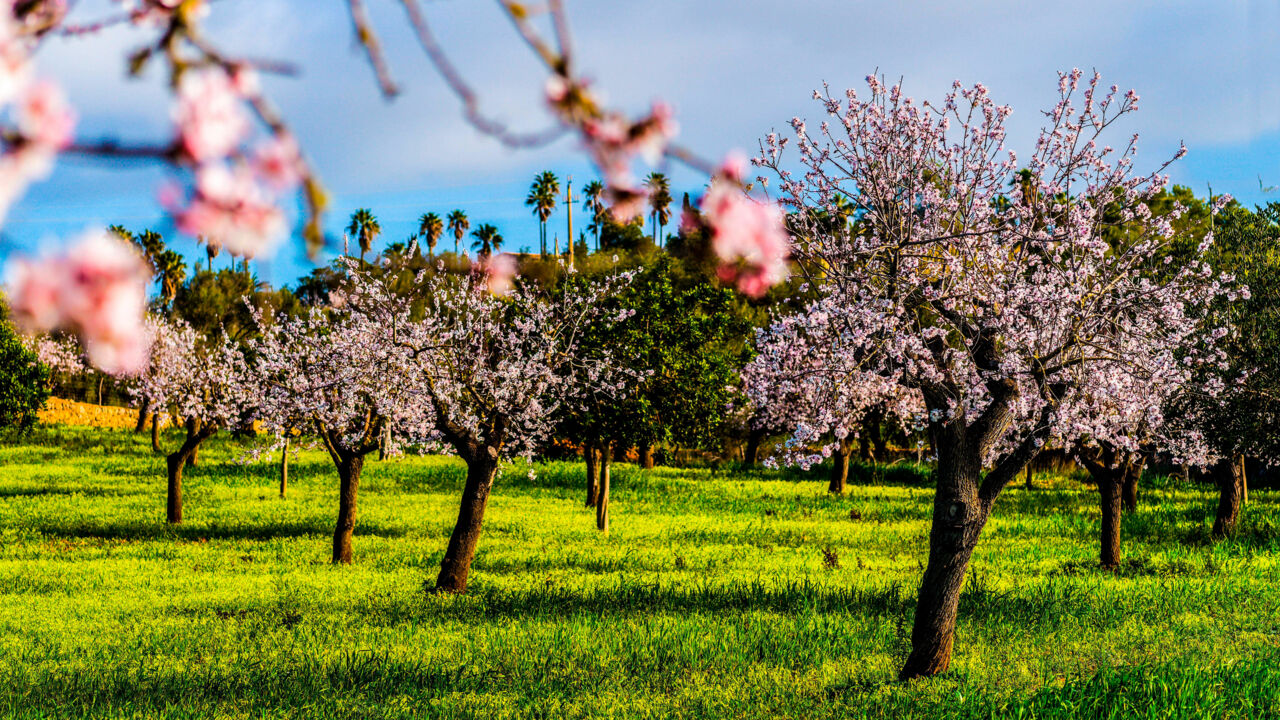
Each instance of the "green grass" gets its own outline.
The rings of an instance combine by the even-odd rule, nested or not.
[[[924,564],[931,490],[912,484],[918,472],[860,470],[847,497],[830,498],[820,475],[616,468],[612,535],[603,538],[583,505],[583,469],[565,462],[508,469],[496,486],[467,596],[427,596],[453,521],[464,473],[456,460],[432,457],[369,462],[363,477],[353,566],[328,564],[337,490],[328,457],[310,450],[293,464],[290,497],[278,498],[273,464],[236,465],[239,449],[226,438],[213,441],[186,476],[185,525],[164,525],[163,460],[150,454],[146,438],[122,432],[43,428],[22,444],[0,447],[0,715],[12,717],[578,717],[833,718],[858,717],[1270,717],[1280,713],[1280,495],[1254,491],[1237,539],[1213,545],[1207,533],[1214,498],[1202,489],[1171,484],[1142,493],[1140,512],[1124,519],[1126,565],[1113,574],[1096,569],[1096,495],[1070,478],[1038,478],[1044,490],[1011,489],[1002,497],[977,551],[962,600],[953,669],[940,678],[901,684],[894,679],[908,648],[915,588]]]

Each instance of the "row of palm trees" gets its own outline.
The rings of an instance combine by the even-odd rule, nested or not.
[[[431,212],[421,215],[418,221],[418,230],[408,238],[408,242],[421,241],[426,245],[429,257],[433,257],[436,249],[447,228],[454,238],[454,252],[458,255],[462,240],[471,226],[470,220],[463,210],[452,210],[444,221],[437,213]],[[355,238],[359,244],[361,262],[370,250],[375,239],[382,231],[379,221],[369,208],[361,208],[352,213],[345,231],[348,238]],[[471,233],[474,240],[472,247],[480,256],[486,257],[500,250],[505,240],[496,227],[488,222],[476,227]]]
[[[447,230],[454,238],[454,254],[459,253],[462,240],[471,228],[471,222],[464,211],[456,208],[444,218],[434,212],[423,213],[419,218],[417,231],[408,239],[425,244],[429,256],[433,256],[440,241]],[[560,200],[561,182],[551,170],[536,174],[525,202],[532,210],[539,223],[540,253],[546,255],[548,250],[547,225]],[[660,245],[664,227],[670,222],[672,199],[668,178],[663,174],[654,172],[645,179],[649,192],[650,221],[654,243]],[[601,230],[609,220],[609,210],[605,202],[605,186],[598,179],[583,185],[583,209],[589,213],[588,230],[595,234],[596,250],[600,249]],[[346,229],[346,236],[357,241],[362,261],[382,231],[379,221],[367,207],[353,211]],[[485,257],[501,249],[505,240],[494,225],[485,223],[471,231],[473,250]],[[560,256],[559,236],[555,235],[554,253]]]
[[[540,251],[545,255],[547,251],[547,223],[559,200],[560,182],[556,175],[550,171],[543,171],[535,176],[525,203],[538,219],[540,232]],[[672,200],[669,179],[663,173],[651,172],[645,182],[649,192],[649,201],[652,238],[655,245],[662,245],[663,230],[670,221]],[[587,211],[591,220],[587,229],[596,235],[596,249],[599,250],[601,230],[609,220],[608,208],[604,201],[605,187],[599,180],[593,180],[582,187],[583,197],[583,209]],[[556,256],[561,252],[557,242],[554,249]]]

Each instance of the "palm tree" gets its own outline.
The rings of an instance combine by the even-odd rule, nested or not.
[[[447,224],[455,239],[455,255],[459,253],[459,243],[470,227],[470,223],[465,212],[459,209],[455,209],[449,213],[447,220]]]
[[[487,258],[496,250],[500,248],[504,241],[496,226],[486,223],[480,225],[472,232],[472,236],[477,239],[473,244],[473,249],[477,251],[478,255],[483,258]]]
[[[428,253],[429,257],[434,255],[434,250],[444,231],[444,225],[440,217],[436,213],[432,212],[421,215],[419,219],[419,235],[425,239],[428,249]]]
[[[208,271],[212,274],[212,261],[220,254],[220,246],[209,242],[202,236],[198,239],[205,244],[208,264]]]
[[[155,260],[156,276],[160,285],[161,297],[166,308],[171,306],[178,290],[187,279],[187,268],[184,257],[177,252],[167,249],[156,255]]]
[[[594,180],[583,187],[584,199],[583,208],[591,213],[592,221],[588,228],[594,230],[596,238],[596,250],[599,251],[600,235],[603,225],[604,215],[606,208],[603,200],[605,189],[604,185],[598,180]]]
[[[360,249],[360,259],[363,264],[365,254],[369,252],[375,239],[382,231],[379,222],[369,209],[361,208],[352,213],[346,232],[357,239]]]
[[[662,228],[671,220],[670,206],[673,200],[670,194],[669,180],[663,173],[652,172],[648,177],[646,183],[649,189],[649,202],[651,210],[652,226],[654,233],[653,237],[655,245],[662,246]]]
[[[545,256],[547,247],[546,238],[546,224],[557,203],[560,187],[559,181],[555,174],[550,171],[543,171],[537,175],[531,185],[529,194],[525,202],[526,206],[532,207],[534,215],[538,217],[540,225],[540,237],[541,253]]]

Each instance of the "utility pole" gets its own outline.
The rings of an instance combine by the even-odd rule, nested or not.
[[[574,260],[575,254],[572,213],[573,209],[572,182],[572,176],[568,175],[566,183],[566,201],[568,230],[569,260],[569,268],[572,272],[575,268]]]

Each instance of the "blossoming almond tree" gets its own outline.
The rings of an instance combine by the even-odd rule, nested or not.
[[[332,563],[351,564],[359,485],[366,455],[379,449],[379,439],[395,441],[389,430],[399,427],[394,421],[412,399],[405,395],[403,347],[397,341],[409,314],[386,311],[388,306],[397,311],[402,307],[376,283],[366,283],[359,287],[361,313],[350,310],[357,303],[337,294],[342,307],[314,308],[300,318],[281,314],[267,322],[257,315],[261,336],[248,344],[254,359],[254,384],[259,392],[255,416],[265,430],[276,434],[276,444],[285,452],[294,429],[314,428],[340,475],[339,506],[332,546]]]
[[[438,592],[465,592],[491,490],[502,463],[516,457],[529,457],[549,439],[560,407],[580,401],[587,394],[587,383],[595,383],[594,391],[611,384],[608,352],[584,356],[579,352],[583,328],[600,314],[600,301],[630,279],[625,273],[592,283],[569,280],[550,295],[521,282],[504,294],[491,292],[490,288],[507,289],[509,278],[493,283],[499,272],[423,276],[418,279],[425,302],[421,320],[408,321],[412,312],[407,300],[397,306],[383,302],[391,297],[373,274],[358,269],[352,273],[353,288],[345,300],[352,313],[382,331],[376,346],[403,350],[390,365],[402,362],[394,382],[409,392],[397,414],[397,431],[419,443],[440,443],[457,454],[468,467],[457,520],[449,540],[436,585]]]
[[[1159,343],[1153,344],[1145,337],[1126,336],[1117,341],[1115,357],[1100,357],[1076,370],[1078,375],[1060,397],[1049,442],[1072,451],[1097,483],[1101,513],[1100,536],[1100,564],[1105,568],[1115,568],[1120,563],[1121,521],[1126,487],[1133,487],[1150,457],[1158,452],[1179,464],[1206,466],[1213,460],[1213,454],[1200,431],[1170,422],[1166,414],[1177,397],[1189,391],[1197,364],[1178,357],[1177,347]],[[1216,363],[1222,359],[1222,350],[1211,346],[1205,359]],[[1209,397],[1218,393],[1221,387],[1197,388]],[[1213,331],[1210,340],[1222,336]]]
[[[814,94],[829,118],[813,130],[798,117],[792,123],[802,174],[792,174],[781,157],[790,140],[768,135],[756,161],[778,178],[782,203],[793,211],[798,265],[845,323],[868,367],[922,392],[938,459],[929,559],[920,588],[909,657],[901,671],[902,678],[935,675],[950,665],[959,593],[970,558],[999,493],[1024,468],[1058,425],[1063,399],[1090,372],[1104,363],[1119,370],[1148,364],[1128,356],[1134,352],[1159,356],[1172,352],[1194,359],[1206,334],[1194,317],[1217,294],[1209,269],[1196,258],[1160,273],[1151,272],[1172,232],[1169,217],[1154,218],[1145,201],[1168,182],[1160,173],[1134,173],[1136,135],[1117,150],[1103,143],[1108,127],[1137,108],[1137,94],[1103,88],[1097,75],[1082,85],[1080,71],[1061,74],[1058,103],[1049,111],[1033,152],[1022,162],[1004,147],[1007,106],[996,106],[982,85],[964,89],[958,82],[940,105],[917,103],[871,76],[866,98],[851,90],[840,100],[823,91]],[[823,219],[849,203],[858,222],[832,230]],[[1120,425],[1104,424],[1093,439],[1108,442],[1124,431]],[[1125,229],[1110,239],[1104,236],[1112,227]]]
[[[174,525],[183,521],[182,476],[183,468],[205,440],[218,432],[241,421],[254,407],[256,396],[244,353],[225,336],[212,340],[200,339],[192,328],[180,320],[156,320],[151,322],[149,363],[136,380],[135,393],[147,403],[149,411],[157,414],[168,411],[193,422],[191,430],[178,448],[167,455],[167,520]]]

